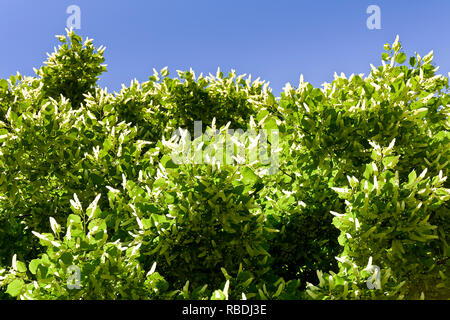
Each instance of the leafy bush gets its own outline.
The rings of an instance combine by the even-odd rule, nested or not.
[[[437,69],[432,63],[433,54],[410,57],[408,66],[398,38],[382,53],[382,67],[373,67],[369,75],[335,76],[335,80],[319,89],[301,79],[297,89],[288,84],[277,99],[265,83],[230,72],[227,77],[219,70],[215,76],[196,76],[193,71],[178,71],[178,79],[170,78],[167,68],[155,73],[144,83],[135,81],[115,94],[97,87],[97,78],[105,69],[102,49],[70,32],[57,38],[63,43],[36,72],[38,77],[25,77],[19,74],[0,80],[0,267],[0,299],[440,299],[450,299],[449,266],[449,159],[450,151],[448,78],[436,74]],[[375,266],[381,271],[375,287],[370,281]],[[195,133],[195,121],[201,121],[206,132]],[[80,270],[79,288],[72,282]]]
[[[151,260],[155,259],[166,277],[176,283],[190,280],[191,284],[203,283],[218,285],[215,280],[221,267],[234,273],[242,262],[246,269],[258,272],[264,263],[260,261],[267,253],[264,247],[264,224],[265,216],[254,202],[252,175],[255,175],[250,166],[239,166],[223,165],[219,167],[207,164],[194,166],[190,165],[175,165],[167,155],[162,158],[154,180],[151,186],[146,185],[138,191],[134,189],[129,194],[136,209],[136,213],[142,221],[145,237],[150,242],[143,247]]]
[[[314,249],[314,245],[309,245],[304,249],[297,248],[303,256],[320,257],[309,262],[308,266],[313,266],[315,261],[326,263],[330,270],[337,272],[333,254],[337,255],[340,250],[336,248],[337,237],[330,239],[329,234],[337,234],[330,229],[329,216],[321,220],[312,218],[306,213],[320,206],[314,199],[305,195],[298,197],[301,189],[304,193],[314,183],[313,195],[332,212],[343,212],[344,201],[348,200],[345,219],[352,219],[361,205],[361,195],[355,203],[342,196],[340,202],[330,192],[330,188],[340,187],[351,176],[351,184],[363,178],[371,167],[371,161],[376,160],[379,168],[383,164],[395,169],[400,183],[405,182],[411,170],[422,170],[426,168],[432,177],[439,175],[444,189],[440,189],[441,197],[448,191],[449,149],[448,130],[448,79],[435,74],[437,69],[431,63],[433,57],[432,53],[422,58],[418,55],[410,59],[410,66],[396,66],[395,62],[402,64],[406,59],[397,38],[393,45],[384,45],[387,52],[382,55],[383,60],[391,62],[378,68],[373,67],[370,75],[366,79],[354,74],[348,79],[343,75],[321,89],[314,88],[311,84],[301,81],[298,90],[288,84],[279,102],[279,111],[285,122],[283,141],[287,144],[287,162],[282,171],[287,182],[283,187],[285,193],[278,202],[284,201],[284,206],[290,202],[289,218],[298,217],[294,226],[308,225],[311,230],[323,230],[322,235],[311,231],[305,234],[300,231],[288,233],[292,237],[296,237],[297,243],[307,241],[319,244],[329,244]],[[401,293],[407,297],[419,297],[423,291],[426,297],[435,294],[441,297],[449,294],[437,294],[436,284],[445,291],[439,271],[445,275],[448,271],[447,237],[448,233],[448,199],[443,197],[439,205],[425,207],[432,225],[439,230],[439,241],[422,246],[430,260],[426,265],[436,271],[437,275],[418,279],[419,287],[415,287],[413,278],[404,289],[415,294]],[[343,255],[357,256],[356,264],[361,267],[371,257],[389,250],[391,243],[373,247],[375,240],[361,238],[338,225],[341,234],[338,242],[356,241],[352,249],[345,249]],[[359,219],[369,219],[365,225],[368,229],[375,228],[377,224],[407,227],[406,221],[395,217],[395,213],[387,205],[387,201],[381,201],[376,210],[377,199],[367,196],[365,202],[372,205]],[[419,255],[412,247],[410,254],[417,257],[401,259],[396,255],[397,264],[406,264],[407,260],[417,268],[416,273],[424,273],[423,265],[417,266],[418,261],[424,264],[427,259]],[[399,280],[412,277],[410,273],[396,274],[396,268],[383,260]],[[277,248],[289,247],[294,242],[276,239]],[[380,219],[379,212],[385,212],[384,223],[368,216],[370,211]],[[384,157],[378,144],[387,145],[392,143]],[[290,249],[291,257],[279,259],[287,265],[288,259],[295,260]],[[294,264],[300,268],[302,260],[298,255]],[[407,217],[412,209],[401,209]],[[399,236],[395,236],[401,243],[409,241]],[[367,246],[372,249],[363,253],[359,250]],[[398,156],[390,155],[394,146]],[[303,279],[311,282],[311,269],[308,277]],[[327,255],[320,251],[327,250],[332,254]],[[408,198],[411,206],[418,205]],[[426,196],[431,202],[429,191]],[[312,216],[317,218],[318,211]],[[374,237],[382,236],[374,233]]]
[[[46,65],[35,71],[37,75],[41,78],[42,88],[44,97],[50,97],[55,99],[59,99],[61,95],[69,99],[73,108],[78,108],[84,99],[83,95],[90,93],[94,89],[99,75],[106,70],[106,66],[101,64],[104,60],[103,55],[105,48],[99,48],[96,52],[91,39],[86,39],[83,44],[82,39],[71,30],[67,32],[67,36],[58,36],[58,38],[63,44],[58,47],[45,63]]]
[[[446,180],[441,171],[438,176],[426,177],[427,168],[418,177],[414,170],[408,176],[408,182],[400,183],[399,171],[393,172],[394,163],[399,156],[391,156],[392,146],[381,150],[381,159],[366,166],[364,178],[360,183],[355,177],[349,178],[350,188],[339,188],[335,189],[343,199],[347,200],[346,214],[335,213],[334,223],[341,232],[338,240],[344,247],[343,255],[347,256],[358,265],[362,265],[363,261],[369,257],[382,268],[389,268],[394,279],[397,283],[407,280],[399,293],[408,298],[419,298],[421,294],[431,298],[444,298],[449,293],[450,283],[447,275],[450,265],[448,258],[449,249],[443,224],[448,221],[450,212],[444,203],[450,199],[450,189],[441,187]],[[435,225],[432,221],[439,222]]]
[[[313,285],[308,282],[306,291],[307,295],[306,299],[329,300],[351,299],[354,300],[377,300],[400,299],[404,298],[400,291],[405,281],[397,284],[392,280],[391,269],[383,269],[379,271],[378,279],[373,269],[371,271],[372,263],[370,258],[366,268],[363,269],[344,256],[336,259],[340,262],[340,269],[338,273],[331,272],[325,273],[318,270],[317,275],[319,279],[319,285]],[[371,287],[369,290],[369,284]]]
[[[194,135],[194,121],[200,121],[206,125],[211,124],[214,118],[219,128],[230,122],[230,128],[246,128],[251,116],[256,114],[259,106],[265,106],[273,100],[266,98],[271,95],[267,90],[267,84],[257,80],[251,83],[251,77],[244,79],[245,74],[237,76],[233,69],[227,77],[218,69],[216,76],[212,75],[205,77],[201,75],[197,76],[193,70],[187,71],[177,71],[179,79],[170,79],[168,69],[164,68],[158,73],[155,69],[153,75],[149,77],[149,81],[140,84],[136,81],[132,81],[130,87],[124,87],[115,97],[111,105],[117,112],[119,119],[138,126],[138,138],[156,143],[164,136],[167,140],[177,128],[183,128],[189,130],[192,136]],[[272,110],[275,106],[269,106]]]
[[[106,223],[103,219],[97,218],[101,211],[97,206],[98,196],[86,211],[82,210],[81,204],[75,194],[75,200],[72,200],[72,209],[75,214],[70,214],[67,219],[66,232],[63,236],[61,227],[52,217],[50,220],[53,233],[33,233],[47,250],[39,258],[31,260],[28,265],[13,256],[12,268],[3,281],[7,288],[6,292],[14,297],[29,299],[137,299],[145,296],[158,297],[157,293],[167,287],[163,279],[151,270],[150,274],[146,277],[137,260],[139,256],[139,246],[129,247],[124,246],[120,241],[108,242]],[[79,271],[79,283],[77,287],[75,270],[70,270],[75,266]]]

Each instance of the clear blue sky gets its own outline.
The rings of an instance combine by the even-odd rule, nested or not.
[[[371,64],[380,65],[383,43],[393,42],[397,33],[408,56],[416,51],[423,56],[431,50],[435,51],[435,63],[441,67],[438,73],[447,75],[450,70],[450,1],[446,0],[370,0],[330,0],[326,1],[248,0],[131,0],[127,1],[101,0],[0,0],[0,78],[6,78],[18,71],[25,75],[34,75],[32,67],[40,67],[46,58],[46,52],[51,52],[58,42],[54,35],[64,33],[67,17],[66,8],[73,3],[81,8],[81,28],[77,33],[94,39],[96,47],[103,45],[107,47],[105,54],[108,71],[102,75],[99,85],[111,92],[120,90],[122,83],[128,85],[133,78],[145,82],[152,73],[153,68],[159,70],[168,65],[171,76],[176,76],[176,69],[186,70],[192,67],[197,73],[215,73],[218,67],[225,72],[235,69],[238,74],[246,73],[270,82],[274,94],[278,96],[287,81],[296,87],[301,73],[307,81],[318,86],[333,79],[334,72],[369,74]],[[367,7],[373,4],[381,8],[381,30],[370,30],[366,27]]]

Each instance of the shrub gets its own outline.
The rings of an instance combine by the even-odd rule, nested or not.
[[[137,260],[139,256],[139,246],[129,247],[123,245],[120,241],[108,242],[108,238],[105,221],[99,217],[101,211],[97,204],[98,196],[86,211],[82,210],[81,204],[76,196],[72,203],[72,209],[75,213],[68,216],[64,236],[62,228],[54,219],[50,218],[51,226],[53,233],[41,233],[33,232],[42,246],[46,247],[46,251],[37,258],[30,261],[28,265],[21,261],[14,255],[11,269],[7,275],[3,277],[0,285],[7,285],[6,294],[23,299],[123,299],[162,298],[159,294],[168,288],[167,283],[159,274],[154,272],[154,267],[146,276]]]
[[[406,281],[397,284],[392,279],[391,269],[381,269],[378,271],[370,269],[373,266],[370,258],[367,267],[363,269],[344,256],[337,259],[340,265],[340,269],[338,273],[331,271],[328,273],[324,273],[318,270],[316,275],[319,279],[319,285],[313,285],[308,282],[306,291],[307,295],[306,299],[321,300],[340,300],[344,299],[353,300],[381,300],[400,299],[404,298],[400,290]],[[377,276],[376,272],[379,272]]]
[[[177,71],[179,79],[170,78],[168,69],[164,68],[159,73],[155,70],[149,80],[140,84],[134,80],[129,87],[125,87],[116,95],[112,106],[117,112],[119,119],[137,126],[139,139],[150,141],[156,144],[163,136],[168,140],[176,129],[181,128],[189,130],[192,136],[194,135],[194,121],[200,121],[206,125],[211,124],[214,117],[218,128],[230,123],[230,128],[247,128],[251,116],[256,114],[259,106],[264,106],[273,101],[268,98],[271,94],[267,89],[267,84],[256,80],[252,83],[250,77],[244,79],[244,75],[236,76],[234,69],[226,77],[219,69],[216,76],[211,75],[206,77],[202,75],[197,76],[193,70],[187,71]]]
[[[267,271],[265,264],[268,257],[267,248],[265,244],[264,214],[255,203],[254,194],[254,186],[260,179],[254,172],[255,168],[249,165],[225,163],[221,157],[222,153],[210,154],[209,162],[205,155],[204,164],[191,164],[189,159],[186,163],[175,164],[171,156],[177,145],[169,142],[164,142],[160,151],[163,155],[155,174],[152,166],[149,171],[143,170],[142,183],[128,189],[129,198],[133,199],[130,204],[137,219],[141,219],[144,243],[141,250],[151,261],[155,260],[163,273],[170,282],[176,285],[184,284],[188,279],[192,285],[208,284],[211,288],[218,286],[222,280],[216,276],[221,273],[221,267],[232,273],[236,273],[241,262],[245,270],[254,272],[258,278]],[[220,144],[226,137],[226,126],[221,129],[222,135],[209,138],[208,133],[211,137],[214,127],[207,130],[205,134],[193,141],[193,145],[200,145],[193,157]],[[199,143],[203,140],[203,148]]]
[[[436,74],[431,55],[410,57],[408,67],[398,39],[385,47],[382,67],[373,67],[370,75],[339,76],[319,89],[302,80],[296,90],[288,84],[278,100],[265,83],[231,73],[225,77],[219,70],[216,76],[196,76],[193,71],[178,71],[178,79],[170,78],[167,68],[157,71],[145,83],[134,81],[114,95],[96,86],[97,77],[104,71],[103,52],[70,31],[59,38],[63,43],[34,77],[14,76],[0,80],[0,244],[0,298],[25,299],[432,299],[449,297],[449,170],[449,111],[448,78]],[[373,264],[380,268],[380,278],[375,289],[368,282]],[[80,289],[71,289],[72,271],[80,269]],[[198,137],[193,131],[195,120],[208,129]],[[243,135],[229,130],[248,130]]]
[[[73,30],[67,30],[67,36],[57,36],[59,40],[62,44],[50,55],[45,63],[46,65],[35,71],[41,80],[43,95],[50,98],[59,99],[61,95],[68,99],[74,109],[78,108],[84,99],[84,94],[88,94],[94,90],[99,75],[106,71],[106,65],[101,64],[104,60],[103,54],[105,49],[101,47],[96,50],[92,43],[92,39],[86,39],[83,44],[82,38],[74,33]]]
[[[450,284],[447,275],[450,265],[448,257],[449,250],[443,221],[448,221],[450,212],[444,203],[450,199],[450,189],[442,187],[446,178],[441,174],[427,177],[427,168],[418,177],[415,170],[408,175],[408,182],[400,183],[401,179],[394,163],[399,156],[391,156],[392,147],[381,149],[381,157],[367,166],[363,180],[359,181],[355,177],[349,178],[350,188],[335,188],[341,198],[347,200],[347,207],[344,214],[335,213],[334,223],[341,232],[339,242],[345,247],[342,255],[346,256],[359,267],[369,258],[382,269],[389,268],[395,283],[406,282],[398,293],[410,299],[417,299],[422,295],[428,298],[443,298],[449,295]],[[434,225],[433,220],[439,223]]]
[[[307,225],[313,230],[321,230],[322,225],[330,227],[325,221],[332,221],[330,216],[316,220],[303,212],[317,208],[317,203],[304,195],[298,197],[301,189],[304,193],[314,183],[313,193],[318,199],[323,198],[328,211],[340,212],[345,200],[350,201],[347,205],[348,218],[352,218],[355,211],[360,202],[354,203],[342,196],[339,202],[330,193],[330,188],[341,187],[348,177],[354,177],[351,183],[362,178],[372,160],[378,160],[378,168],[382,164],[388,164],[398,172],[399,183],[404,183],[412,170],[422,170],[426,168],[432,177],[439,175],[444,188],[449,186],[445,178],[448,174],[449,163],[448,116],[448,79],[434,73],[438,69],[431,65],[432,53],[422,58],[418,54],[410,59],[411,68],[394,65],[404,63],[405,57],[397,38],[392,46],[386,45],[387,52],[383,54],[383,60],[392,62],[377,68],[373,67],[370,75],[364,79],[359,75],[353,75],[349,78],[336,76],[332,84],[325,84],[323,89],[314,88],[311,84],[301,81],[298,90],[287,85],[279,103],[279,112],[282,116],[284,127],[282,140],[286,142],[284,174],[284,195],[277,201],[291,204],[291,209],[286,211],[292,217],[297,207],[297,220],[294,226]],[[448,272],[447,253],[448,224],[444,222],[448,215],[448,203],[444,197],[439,206],[426,209],[429,214],[430,223],[439,229],[439,249],[430,249],[437,246],[437,242],[423,249],[436,260],[427,266],[438,265],[441,272]],[[335,239],[330,240],[328,235],[334,233],[329,228],[327,233],[317,234],[313,232],[303,234],[299,231],[289,234],[300,235],[313,243],[331,243],[332,254],[340,253]],[[345,241],[355,241],[354,248],[343,253],[350,255],[353,250],[367,246],[367,239],[362,239],[338,227],[342,231],[338,241],[342,243],[347,235],[354,237]],[[318,254],[313,245],[308,245],[306,249],[297,249],[305,256],[307,251],[309,257],[319,256],[318,261],[334,266],[331,255]],[[406,222],[395,219],[385,200],[381,202],[378,211],[385,212],[384,223],[406,226]],[[389,248],[391,244],[386,244],[359,255],[355,265],[361,266],[376,252],[380,254]],[[422,278],[417,281],[425,292],[438,292],[434,285],[442,286],[442,279],[431,281]],[[398,156],[382,155],[379,145],[387,146],[391,142],[390,151],[395,147]],[[426,257],[400,259],[402,264],[413,264]],[[277,247],[287,247],[294,242],[276,239]],[[414,294],[403,293],[406,297],[421,296],[420,288],[410,289]],[[396,275],[397,269],[392,266],[392,272],[400,279],[405,280],[410,274]],[[365,222],[368,229],[375,228],[376,220],[370,220]],[[370,197],[365,200],[374,207],[378,201]],[[359,219],[369,219],[366,215],[372,212],[369,208]],[[424,281],[429,281],[430,288],[425,291]],[[404,288],[414,287],[414,280]],[[400,237],[398,242],[409,241]],[[403,213],[408,216],[410,210]],[[302,206],[297,205],[302,200]]]

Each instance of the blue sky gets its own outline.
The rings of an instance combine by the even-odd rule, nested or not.
[[[111,92],[120,90],[122,82],[127,86],[133,78],[145,82],[155,69],[159,70],[168,65],[171,76],[176,76],[176,70],[194,69],[198,73],[215,73],[218,67],[226,73],[233,69],[239,74],[251,74],[253,80],[258,77],[269,82],[274,94],[278,96],[287,81],[296,87],[301,73],[306,80],[316,86],[332,81],[334,72],[369,74],[370,64],[379,65],[384,42],[393,42],[397,33],[408,56],[416,51],[423,56],[433,49],[436,64],[440,66],[439,73],[447,76],[450,69],[450,0],[388,0],[384,1],[344,0],[315,1],[259,0],[131,0],[127,1],[101,0],[38,0],[0,0],[0,78],[6,78],[18,71],[25,75],[34,75],[33,67],[40,67],[46,58],[46,52],[51,52],[58,42],[54,35],[63,34],[69,14],[65,12],[69,5],[78,5],[81,10],[81,29],[75,32],[93,39],[96,46],[103,45],[107,47],[105,55],[108,71],[102,75],[98,84]],[[378,5],[381,10],[381,30],[369,30],[365,23],[369,16],[366,12],[368,5]]]

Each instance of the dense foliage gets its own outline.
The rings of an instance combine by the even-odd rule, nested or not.
[[[178,78],[170,78],[166,67],[141,84],[135,80],[117,93],[108,93],[95,83],[105,68],[102,49],[70,31],[58,38],[62,43],[32,78],[18,74],[0,82],[0,298],[7,299],[421,299],[450,299],[450,235],[450,188],[448,178],[450,163],[450,102],[448,77],[437,75],[432,52],[422,58],[418,53],[408,60],[397,38],[392,45],[385,44],[381,67],[373,67],[369,75],[339,76],[319,89],[301,79],[297,89],[288,84],[277,99],[265,83],[232,73],[197,77],[193,71],[178,71]],[[203,124],[201,135],[195,131],[195,120]],[[267,151],[273,161],[263,161],[262,149]]]

